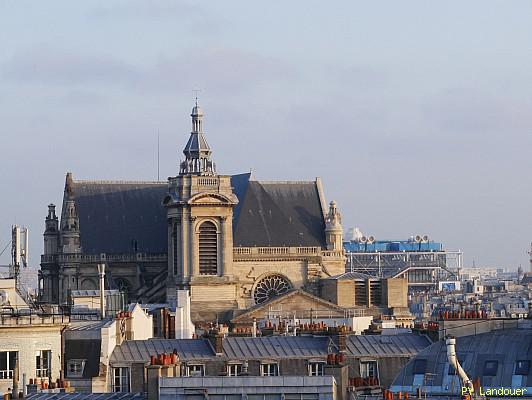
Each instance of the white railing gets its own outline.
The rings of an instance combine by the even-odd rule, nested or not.
[[[216,178],[205,177],[201,177],[199,178],[198,179],[198,185],[205,186],[217,186],[218,184],[218,179]]]

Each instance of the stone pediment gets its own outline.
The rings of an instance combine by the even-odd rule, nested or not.
[[[243,324],[252,322],[253,318],[262,319],[271,311],[281,312],[284,315],[292,315],[295,313],[298,318],[310,317],[311,309],[314,316],[317,314],[324,316],[329,316],[339,318],[345,317],[345,309],[335,304],[313,295],[302,290],[296,289],[288,292],[271,300],[252,307],[243,313],[233,318],[231,322],[237,324]]]
[[[221,194],[217,193],[200,193],[193,196],[186,202],[190,205],[231,205],[236,204],[236,199],[233,199]]]

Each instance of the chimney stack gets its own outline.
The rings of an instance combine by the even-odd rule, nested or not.
[[[223,355],[223,342],[225,335],[218,329],[213,329],[208,333],[208,338],[217,356],[222,355]]]
[[[102,264],[98,264],[99,281],[100,293],[100,318],[103,319],[105,318],[105,290],[104,286],[105,270],[105,264],[101,263]]]
[[[257,322],[255,317],[253,318],[252,333],[252,337],[257,337]]]

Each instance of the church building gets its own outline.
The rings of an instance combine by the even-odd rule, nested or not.
[[[193,320],[204,320],[217,318],[229,319],[237,312],[269,300],[293,289],[301,289],[318,296],[320,279],[345,273],[341,218],[335,202],[326,203],[320,178],[310,181],[256,181],[250,173],[236,175],[219,175],[212,157],[212,152],[203,133],[203,110],[196,104],[192,110],[192,131],[183,151],[185,158],[180,164],[178,175],[169,178],[167,183],[126,181],[77,181],[71,173],[67,173],[61,214],[59,218],[52,203],[49,207],[45,223],[44,246],[39,277],[41,302],[67,304],[71,290],[89,290],[98,288],[98,263],[106,263],[106,288],[122,290],[129,299],[144,302],[173,302],[176,297],[176,288],[190,289]]]

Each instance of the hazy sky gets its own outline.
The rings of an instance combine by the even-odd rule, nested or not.
[[[427,234],[450,249],[463,249],[466,264],[515,267],[528,264],[526,251],[532,238],[532,2],[528,1],[267,1],[49,1],[0,0],[0,251],[9,240],[12,223],[30,226],[33,265],[39,262],[47,203],[61,204],[65,172],[72,171],[75,179],[152,180],[157,178],[156,155],[157,130],[160,134],[162,178],[176,174],[189,131],[194,88],[201,89],[200,102],[205,112],[205,131],[220,173],[231,174],[252,171],[258,180],[310,180],[321,175],[328,200],[337,200],[345,228],[356,226],[380,239],[402,239],[416,233]],[[0,264],[10,262],[7,250]]]

